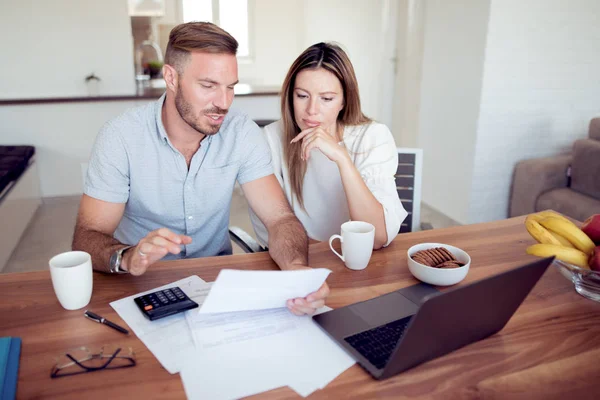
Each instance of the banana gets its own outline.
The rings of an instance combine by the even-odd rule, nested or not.
[[[575,248],[580,250],[587,255],[591,255],[595,247],[594,243],[584,232],[571,222],[567,222],[559,218],[553,217],[548,217],[543,219],[539,222],[542,226],[554,233],[558,234],[564,237],[575,246]]]
[[[532,218],[528,217],[525,221],[525,225],[527,230],[532,237],[540,243],[545,244],[551,244],[560,246],[562,244],[554,235],[541,225]]]
[[[542,211],[528,216],[527,219],[530,219],[538,223],[543,219],[549,217],[555,217],[563,220],[575,226],[569,219],[558,213],[550,210],[545,210],[547,211]],[[547,231],[547,232],[555,237],[558,241],[563,246],[571,248],[575,248],[571,242],[570,242],[563,236],[553,232]],[[549,244],[553,244],[555,242],[548,242]],[[539,242],[542,243],[547,243],[545,242]]]
[[[535,244],[528,247],[526,250],[528,254],[540,257],[545,257],[554,256],[559,259],[566,262],[586,269],[590,269],[588,263],[588,256],[580,250],[549,244]]]
[[[539,221],[547,217],[548,216],[545,216],[541,215],[541,211],[540,213],[531,214],[527,216],[526,220],[529,219],[533,220],[539,223]]]
[[[552,235],[559,241],[562,246],[570,248],[575,248],[572,243],[568,241],[565,237],[553,232],[547,231]]]
[[[540,222],[540,220],[549,217],[553,217],[558,218],[574,226],[576,226],[573,222],[561,214],[551,210],[544,210],[530,216],[535,217],[535,221]]]

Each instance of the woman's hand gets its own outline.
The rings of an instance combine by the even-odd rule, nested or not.
[[[348,158],[348,154],[344,147],[338,144],[334,137],[321,127],[316,127],[307,129],[299,133],[290,143],[294,143],[302,141],[302,159],[307,161],[310,156],[310,151],[315,148],[318,149],[327,157],[332,161],[338,163]]]

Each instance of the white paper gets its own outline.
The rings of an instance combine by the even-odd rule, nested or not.
[[[304,397],[325,386],[338,375],[354,364],[354,360],[340,348],[307,316],[301,317],[295,316],[286,309],[276,309],[207,315],[203,314],[187,313],[186,319],[192,330],[197,349],[195,355],[182,367],[181,376],[188,398],[232,399],[251,395],[283,386],[288,386]]]
[[[297,329],[298,323],[298,317],[293,314],[286,308],[246,311],[225,313],[207,314],[190,313],[186,315],[186,319],[193,334],[193,338],[197,348],[208,348],[227,345],[282,334]]]
[[[218,276],[209,295],[200,309],[199,313],[217,313],[269,309],[286,307],[286,300],[304,297],[316,291],[320,288],[331,271],[323,268],[320,269],[313,269],[286,271],[256,271],[222,270]]]
[[[265,368],[263,362],[273,358],[261,353],[261,349],[245,346],[240,343],[225,347],[218,347],[219,351],[199,351],[190,357],[182,367],[180,374],[186,395],[188,400],[203,399],[219,400],[236,399],[267,391],[287,385],[288,375],[279,368]],[[244,353],[242,357],[236,357],[236,350]]]
[[[179,286],[185,294],[201,306],[212,285],[205,282],[197,276],[190,277],[122,299],[109,303],[113,308],[147,347],[169,373],[173,374],[180,371],[180,366],[187,356],[194,351],[193,339],[185,318],[185,313],[192,313],[197,314],[197,310],[192,310],[153,321],[148,320],[139,309],[133,299],[139,296],[159,290]]]

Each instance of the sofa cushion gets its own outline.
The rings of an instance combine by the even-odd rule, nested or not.
[[[515,168],[512,184],[510,198],[510,208],[509,212],[511,217],[529,214],[535,212],[536,201],[540,194],[553,189],[568,187],[567,171],[572,162],[572,158],[570,154],[525,160],[518,162]]]
[[[595,118],[590,121],[589,130],[589,137],[592,139],[600,141],[600,118]]]
[[[573,157],[571,175],[572,179],[571,184],[572,189],[600,200],[600,141],[589,139],[582,139],[575,142],[573,148]]]
[[[550,209],[561,213],[578,220],[583,221],[593,214],[600,214],[600,200],[580,193],[568,188],[563,188],[548,191],[539,196],[536,203],[535,212]]]

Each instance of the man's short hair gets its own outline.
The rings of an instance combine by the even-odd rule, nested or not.
[[[236,55],[238,47],[238,42],[227,32],[213,23],[207,22],[188,22],[177,26],[171,30],[167,47],[165,58],[165,63],[174,67],[180,75],[183,71],[183,68],[188,61],[190,53],[194,51],[217,54],[225,54]]]

